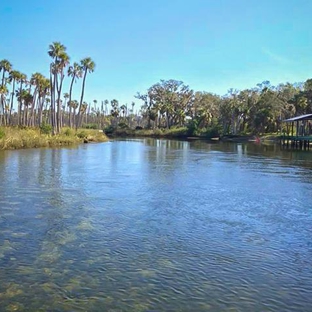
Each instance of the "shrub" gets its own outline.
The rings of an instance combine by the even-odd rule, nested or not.
[[[85,131],[81,131],[77,133],[77,137],[83,139],[87,137],[87,133]]]
[[[163,135],[163,131],[160,129],[155,129],[154,132],[155,137],[156,136],[160,136]]]
[[[127,124],[123,122],[122,122],[118,124],[118,127],[122,129],[126,129],[129,128]]]
[[[178,137],[183,137],[187,135],[188,131],[188,129],[184,127],[176,127],[178,128],[173,127],[173,128],[166,130],[166,134],[167,136]]]
[[[204,136],[208,138],[219,137],[221,132],[221,130],[219,126],[217,125],[213,125],[209,127],[208,127],[205,129],[203,129],[203,132],[202,132]]]
[[[3,128],[0,128],[0,139],[4,138],[5,136],[5,132]]]
[[[97,130],[98,129],[98,125],[95,123],[91,123],[89,124],[85,124],[81,127],[88,129],[92,129]]]
[[[115,131],[115,127],[114,127],[111,125],[107,127],[103,130],[105,134],[111,134]]]
[[[68,128],[64,131],[64,135],[67,136],[71,136],[72,134],[72,130],[69,128]]]
[[[42,123],[40,127],[40,132],[43,134],[51,134],[52,130],[52,126],[50,124]]]
[[[198,120],[194,119],[195,120],[190,120],[187,126],[187,134],[190,136],[195,136],[199,135],[199,133]]]

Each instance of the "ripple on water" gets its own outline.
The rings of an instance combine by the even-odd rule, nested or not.
[[[303,166],[312,167],[311,161],[300,163],[289,160],[286,155],[270,156],[253,151],[248,156],[248,147],[213,145],[201,142],[196,143],[147,140],[88,146],[74,150],[52,150],[23,152],[23,162],[28,160],[36,174],[25,184],[25,178],[19,179],[15,169],[10,171],[10,177],[3,175],[0,185],[3,195],[0,200],[0,306],[6,311],[129,311],[311,311],[312,273],[310,236],[311,207],[309,175]],[[15,186],[7,189],[8,178]],[[33,162],[34,153],[42,162]],[[288,197],[286,190],[291,190]]]

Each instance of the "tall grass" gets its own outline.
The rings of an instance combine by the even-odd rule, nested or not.
[[[39,128],[29,128],[7,127],[0,127],[0,149],[21,149],[25,148],[48,147],[66,146],[71,145],[79,144],[85,142],[104,142],[108,140],[106,136],[102,133],[97,130],[87,129],[79,129],[76,131],[72,129],[68,128],[64,128],[59,135],[51,136],[53,135],[42,133]]]

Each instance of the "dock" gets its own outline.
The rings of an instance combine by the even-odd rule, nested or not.
[[[303,115],[287,119],[282,122],[286,122],[286,131],[280,136],[280,140],[281,146],[288,148],[298,149],[309,150],[312,143],[312,114]]]

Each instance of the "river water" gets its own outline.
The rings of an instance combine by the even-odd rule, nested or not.
[[[0,311],[147,311],[312,311],[312,153],[281,150],[279,146],[267,146],[252,144],[235,144],[140,139],[94,144],[88,144],[73,148],[0,151]]]

